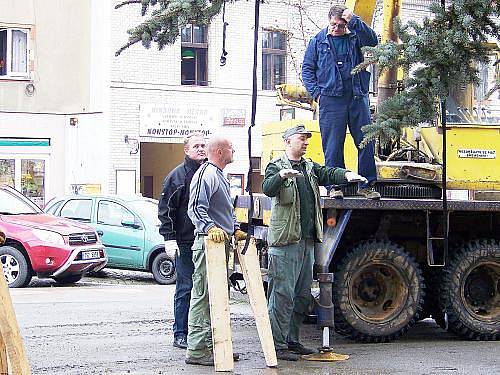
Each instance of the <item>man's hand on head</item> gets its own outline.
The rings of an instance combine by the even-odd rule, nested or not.
[[[352,18],[353,14],[352,10],[348,8],[346,8],[343,12],[342,17],[348,24]]]

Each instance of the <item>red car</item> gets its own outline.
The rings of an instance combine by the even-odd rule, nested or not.
[[[0,262],[10,288],[27,286],[35,274],[40,278],[52,278],[61,283],[73,283],[80,280],[86,273],[102,269],[107,264],[107,257],[104,249],[94,229],[82,223],[43,213],[40,208],[13,188],[6,186],[0,186],[0,232],[4,233],[6,238],[4,244],[0,244]]]

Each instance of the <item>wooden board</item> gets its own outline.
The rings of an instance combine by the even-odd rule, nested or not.
[[[256,321],[256,325],[267,365],[269,367],[277,367],[277,360],[268,312],[267,305],[267,300],[264,291],[259,261],[255,243],[255,239],[251,238],[247,251],[244,256],[241,253],[244,245],[244,241],[240,241],[237,248],[238,257],[243,274],[251,305]]]
[[[11,373],[18,375],[26,375],[31,373],[28,361],[27,360],[22,339],[17,322],[10,295],[6,281],[2,271],[0,274],[0,336],[2,337],[11,368]],[[3,365],[4,359],[0,353],[2,364]],[[0,341],[0,352],[2,349],[2,344]],[[0,370],[3,371],[3,370],[0,366]]]
[[[0,336],[0,374],[6,374],[8,373],[8,369],[7,356],[5,344],[3,340],[1,333]]]
[[[234,366],[231,329],[230,324],[230,319],[229,300],[225,243],[216,243],[205,237],[205,249],[207,268],[207,274],[209,295],[211,326],[215,367],[215,371],[232,371]]]

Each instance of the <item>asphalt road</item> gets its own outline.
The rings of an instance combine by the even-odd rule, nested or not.
[[[172,347],[173,300],[174,286],[159,286],[149,274],[115,271],[107,271],[101,278],[86,278],[74,286],[59,287],[52,281],[34,279],[28,288],[10,290],[33,374],[200,374],[213,373],[213,369],[184,364],[184,351]],[[362,344],[353,342],[336,335],[331,339],[331,343],[337,353],[350,354],[350,359],[344,362],[330,363],[306,362],[280,362],[277,369],[266,368],[250,306],[243,295],[232,293],[231,312],[234,351],[241,353],[241,360],[235,364],[235,374],[463,374],[500,374],[500,342],[470,342],[461,340],[442,330],[431,320],[422,321],[397,342],[383,344]],[[306,325],[303,331],[303,342],[311,346],[320,346],[321,335],[314,325]]]

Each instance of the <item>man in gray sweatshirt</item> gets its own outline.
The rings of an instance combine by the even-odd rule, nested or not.
[[[205,236],[217,243],[225,242],[227,250],[230,238],[233,234],[236,240],[246,239],[246,233],[240,230],[235,218],[230,191],[230,185],[223,173],[223,169],[229,164],[233,162],[234,149],[230,140],[223,137],[214,137],[208,141],[208,161],[201,166],[193,176],[190,187],[190,194],[188,206],[188,215],[195,227],[195,240],[192,248],[194,265],[193,282],[188,320],[188,327],[186,363],[198,365],[214,366],[207,278],[206,262],[204,244]],[[235,354],[234,359],[240,359]],[[227,289],[220,292],[227,293]]]

